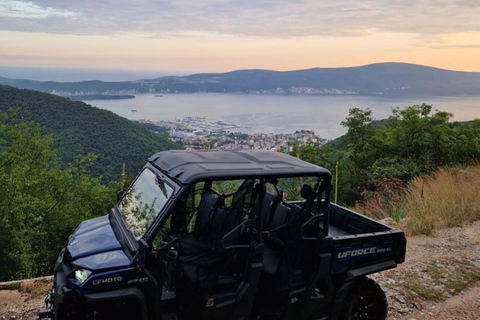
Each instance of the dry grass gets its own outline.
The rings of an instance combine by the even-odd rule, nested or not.
[[[415,179],[409,186],[406,194],[405,201],[402,205],[402,209],[406,214],[406,221],[407,231],[411,234],[424,234],[429,235],[441,228],[457,226],[480,219],[480,166],[476,165],[471,171],[467,171],[450,169],[442,169],[431,175]]]
[[[28,293],[36,296],[41,295],[46,295],[49,291],[52,286],[53,283],[51,279],[46,279],[44,280],[28,281],[22,282],[18,290],[24,293]]]
[[[369,196],[367,200],[356,204],[352,209],[355,211],[376,219],[381,219],[389,217],[398,222],[405,217],[405,213],[402,208],[402,205],[405,201],[405,194],[408,187],[398,180],[391,180],[385,182],[378,186],[377,187],[377,192]]]
[[[476,164],[467,171],[447,168],[441,169],[430,175],[414,179],[409,185],[396,192],[383,192],[372,197],[366,201],[355,206],[355,210],[377,218],[390,217],[397,221],[401,221],[406,224],[405,231],[411,235],[422,234],[429,235],[434,234],[437,229],[458,226],[480,219],[480,165]]]

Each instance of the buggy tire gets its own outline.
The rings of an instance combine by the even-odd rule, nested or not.
[[[388,305],[385,293],[377,283],[371,279],[365,277],[355,281],[351,289],[344,306],[340,320],[386,320],[388,309]]]

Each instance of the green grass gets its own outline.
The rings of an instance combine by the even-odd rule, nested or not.
[[[465,258],[453,258],[443,258],[429,261],[427,265],[418,272],[410,270],[398,276],[396,280],[400,280],[404,288],[425,300],[437,302],[445,300],[449,296],[457,295],[467,289],[480,280],[480,269],[476,264]]]
[[[409,282],[405,283],[405,288],[416,293],[419,296],[425,300],[437,302],[444,300],[444,298],[443,293],[436,290],[431,287],[427,286],[424,284],[412,281],[413,282]]]

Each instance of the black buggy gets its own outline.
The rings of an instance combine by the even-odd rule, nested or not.
[[[385,319],[387,312],[386,298],[380,287],[365,275],[393,268],[404,261],[406,245],[404,233],[334,204],[330,203],[331,173],[325,169],[275,151],[165,151],[153,155],[109,215],[82,222],[69,239],[67,247],[61,251],[56,264],[53,290],[47,297],[48,307],[40,312],[40,316],[58,319],[297,319]]]

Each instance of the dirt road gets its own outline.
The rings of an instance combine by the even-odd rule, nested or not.
[[[17,284],[12,284],[1,286],[0,284],[0,319],[18,320],[19,319],[38,319],[38,310],[45,307],[44,299],[46,295],[49,292],[52,282],[51,278],[47,280],[30,281]],[[1,288],[18,287],[19,288],[12,290],[6,290]]]
[[[389,313],[388,320],[480,320],[480,221],[461,228],[454,228],[442,230],[434,237],[417,236],[408,238],[407,261],[396,269],[373,275],[372,278],[379,282],[386,293],[389,301]],[[0,289],[0,320],[7,319],[37,319],[38,310],[44,306],[44,298],[50,287],[51,281],[24,282],[13,290]]]
[[[435,237],[418,236],[408,238],[406,262],[395,269],[374,276],[384,289],[389,300],[389,315],[388,320],[480,320],[480,221],[464,227],[440,230]],[[430,290],[423,291],[418,288],[425,288]],[[452,279],[459,279],[455,283]],[[425,295],[431,299],[424,299]],[[414,288],[417,292],[410,289]]]

